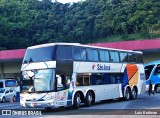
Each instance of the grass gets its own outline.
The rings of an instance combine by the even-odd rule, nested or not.
[[[154,34],[150,35],[152,34],[125,34],[123,35],[109,36],[109,37],[97,39],[98,40],[94,40],[91,42],[89,43],[95,43],[110,42],[115,42],[122,41],[137,40],[144,40],[149,39],[160,38],[160,34],[154,35],[156,34],[152,35]]]

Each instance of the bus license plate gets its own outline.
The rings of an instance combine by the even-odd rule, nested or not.
[[[33,107],[37,105],[37,103],[31,103],[32,108]]]

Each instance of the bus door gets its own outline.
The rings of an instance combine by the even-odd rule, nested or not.
[[[90,75],[84,74],[78,74],[77,77],[76,86],[87,86],[91,85],[91,82]]]

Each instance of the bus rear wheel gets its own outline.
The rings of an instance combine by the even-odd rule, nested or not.
[[[137,92],[135,86],[132,90],[131,95],[131,99],[133,100],[137,98]]]
[[[94,101],[92,93],[89,91],[88,91],[85,98],[85,106],[90,107],[92,104],[93,102],[94,104],[93,99]]]
[[[124,100],[127,100],[125,101],[130,100],[131,93],[128,87],[127,87],[125,92],[124,95]]]
[[[78,109],[80,106],[81,101],[80,97],[80,93],[76,93],[74,97],[73,107],[76,109]]]

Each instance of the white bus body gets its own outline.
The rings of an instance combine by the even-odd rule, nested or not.
[[[59,43],[47,44],[37,46],[29,47],[26,52],[23,62],[21,70],[23,75],[23,79],[21,81],[21,87],[20,102],[21,106],[26,107],[38,107],[49,108],[65,106],[72,106],[79,109],[80,103],[85,103],[86,106],[91,106],[94,102],[102,100],[119,98],[123,98],[126,100],[132,99],[136,99],[138,95],[145,92],[145,78],[143,60],[143,53],[136,51],[132,51],[113,49],[82,45],[78,44]],[[132,55],[133,61],[131,58]],[[105,55],[109,55],[108,57]]]

